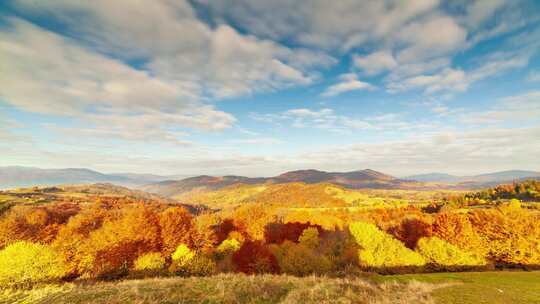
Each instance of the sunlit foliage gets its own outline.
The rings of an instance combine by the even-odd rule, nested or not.
[[[137,258],[134,264],[134,269],[140,271],[155,271],[163,269],[166,265],[166,261],[164,257],[158,252],[154,252],[150,253],[147,253]]]
[[[355,238],[360,247],[359,252],[359,259],[362,266],[375,268],[380,267],[390,267],[417,266],[421,266],[425,264],[424,259],[417,253],[407,248],[399,241],[393,238],[389,235],[385,233],[372,224],[361,222],[350,224],[349,228],[351,233]]]
[[[171,207],[159,214],[159,225],[161,230],[162,250],[164,256],[168,256],[172,254],[179,244],[191,244],[194,242],[191,238],[190,232],[193,226],[191,213],[182,207]]]
[[[181,266],[187,265],[190,260],[195,256],[195,252],[188,247],[188,246],[184,244],[180,244],[176,249],[172,255],[171,257],[172,257],[173,262]]]
[[[472,254],[468,253],[449,243],[436,237],[431,237],[429,238],[422,238],[418,241],[417,250],[426,260],[426,262],[431,264],[439,269],[445,269],[458,270],[470,266],[479,266],[487,264],[484,259],[477,257]]]
[[[17,285],[25,285],[34,283],[54,281],[60,279],[66,275],[66,269],[62,257],[49,246],[32,243],[24,241],[19,241],[8,246],[0,251],[0,286]]]
[[[470,216],[472,224],[479,235],[481,246],[486,252],[486,256],[491,260],[497,263],[502,264],[540,265],[540,215],[537,213],[532,213],[520,208],[514,208],[511,206],[504,206],[497,209],[483,210],[475,212]]]

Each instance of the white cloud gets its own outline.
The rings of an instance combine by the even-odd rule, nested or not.
[[[464,23],[469,27],[476,28],[487,20],[499,9],[505,5],[509,1],[503,0],[477,0],[475,1],[470,1],[466,7],[466,14],[463,19]]]
[[[495,76],[505,71],[526,66],[532,53],[528,49],[510,52],[497,52],[481,58],[481,64],[474,68],[468,70],[448,68],[429,74],[421,75],[402,79],[398,78],[389,80],[387,84],[387,90],[392,93],[414,89],[423,89],[424,93],[431,94],[441,92],[464,92],[473,83],[487,78]]]
[[[359,90],[372,90],[376,88],[369,83],[358,80],[357,74],[351,73],[348,74],[344,74],[340,76],[340,82],[329,87],[320,95],[322,96],[329,97],[336,96],[342,93],[350,91]]]
[[[389,51],[378,51],[365,56],[353,55],[353,63],[355,67],[360,68],[368,75],[374,75],[380,73],[384,71],[393,69],[398,65],[391,52]]]
[[[421,172],[431,172],[435,171],[448,172],[450,166],[452,174],[467,174],[482,173],[521,168],[540,168],[540,162],[536,156],[540,153],[540,126],[510,129],[490,129],[442,132],[405,137],[396,141],[386,141],[378,143],[368,142],[360,142],[349,145],[319,149],[313,152],[297,155],[295,159],[303,167],[312,167],[330,170],[349,170],[353,168],[370,168],[397,175],[406,175]]]
[[[270,145],[268,146],[276,145],[284,143],[283,141],[275,138],[258,137],[260,138],[241,139],[237,139],[231,140],[228,142],[234,144],[249,145]]]
[[[409,45],[397,53],[397,58],[400,63],[413,62],[420,62],[424,60],[441,56],[446,55],[455,51],[464,46],[467,34],[466,30],[460,27],[452,17],[444,16],[438,16],[424,21],[420,21],[412,23],[405,27],[396,34],[398,40]]]
[[[540,120],[540,91],[532,91],[518,95],[501,98],[491,109],[479,112],[473,112],[465,113],[459,116],[459,121],[471,124],[480,124],[482,125],[489,124],[512,123],[520,125],[524,125],[532,122],[537,124]]]
[[[56,116],[68,116],[99,127],[95,134],[103,131],[104,126],[110,129],[110,134],[124,134],[142,132],[152,134],[163,132],[168,137],[175,136],[167,129],[182,127],[209,130],[220,130],[230,127],[235,121],[234,117],[200,101],[197,88],[183,82],[160,78],[145,71],[137,70],[116,60],[89,51],[76,45],[73,41],[39,28],[19,19],[10,19],[11,28],[0,32],[0,57],[4,58],[3,71],[0,76],[0,94],[5,102],[25,111],[40,113]]]
[[[274,124],[277,126],[306,129],[310,128],[317,129],[344,134],[349,134],[355,131],[377,131],[381,132],[388,131],[390,132],[398,130],[404,131],[432,129],[436,126],[432,124],[429,125],[425,123],[417,121],[405,121],[399,114],[393,113],[389,113],[382,115],[368,116],[363,118],[337,114],[333,109],[327,108],[316,110],[304,108],[297,108],[274,114],[265,114],[251,113],[250,117],[254,120],[262,122]]]
[[[231,20],[236,25],[247,31],[263,37],[280,40],[288,39],[304,45],[319,47],[325,49],[349,49],[357,46],[365,42],[382,39],[412,19],[435,9],[439,4],[439,0],[389,1],[354,1],[350,0],[334,2],[330,2],[323,0],[316,0],[309,3],[301,3],[293,0],[271,1],[256,1],[240,0],[228,1],[216,0],[212,1],[200,0],[199,3],[210,9],[211,15],[216,21]]]
[[[316,75],[309,75],[312,66],[323,67],[335,63],[335,59],[322,53],[305,49],[291,49],[268,40],[261,40],[254,36],[240,34],[228,25],[222,24],[212,28],[198,19],[194,10],[187,1],[174,1],[162,0],[133,2],[128,0],[112,1],[101,0],[86,2],[79,2],[60,0],[41,2],[26,0],[20,0],[16,2],[20,10],[38,15],[46,15],[66,24],[67,31],[77,37],[77,41],[99,52],[126,60],[131,59],[142,59],[144,68],[164,79],[183,82],[188,86],[194,86],[199,89],[198,93],[220,98],[249,94],[297,85],[304,85],[313,81]]]

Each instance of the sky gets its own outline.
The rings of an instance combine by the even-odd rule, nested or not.
[[[540,2],[535,0],[412,0],[408,1],[246,0],[105,0],[83,1],[59,0],[5,0],[0,2],[0,166],[20,165],[47,168],[84,167],[108,173],[117,172],[149,173],[166,175],[183,174],[270,176],[290,170],[310,168],[331,171],[349,171],[369,168],[397,176],[436,172],[464,175],[515,169],[540,170]]]

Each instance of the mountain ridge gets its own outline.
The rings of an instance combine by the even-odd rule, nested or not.
[[[507,182],[529,178],[540,177],[540,172],[527,170],[506,170],[504,171],[500,171],[475,175],[460,176],[437,172],[407,176],[404,179],[422,182],[441,182],[462,183],[471,182],[482,183]]]
[[[121,173],[106,174],[93,170],[85,168],[71,168],[49,169],[20,166],[8,166],[4,167],[0,167],[0,189],[4,189],[35,186],[52,186],[62,184],[81,184],[104,183],[110,183],[122,186],[134,187],[169,179],[169,177],[149,174]]]
[[[302,182],[309,184],[320,183],[331,183],[349,188],[405,188],[411,184],[418,184],[418,182],[403,180],[371,169],[367,169],[345,172],[329,172],[312,169],[300,170],[289,171],[273,177],[260,177],[226,176],[216,177],[205,175],[198,176],[178,181],[165,181],[140,187],[145,191],[170,197],[194,190],[215,190],[236,184],[262,184],[267,183],[276,184]]]

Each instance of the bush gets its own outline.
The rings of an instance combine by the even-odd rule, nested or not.
[[[305,229],[304,230],[298,239],[299,243],[309,248],[313,249],[318,247],[320,242],[319,237],[319,233],[318,229],[314,227],[310,227]]]
[[[486,264],[485,260],[484,260],[464,251],[453,245],[443,240],[436,237],[432,237],[428,238],[422,238],[418,241],[417,250],[426,260],[427,262],[431,264],[437,269],[458,270],[472,266],[481,266]]]
[[[233,253],[233,262],[236,266],[236,270],[247,274],[270,273],[279,273],[279,267],[276,258],[265,245],[262,241],[245,241],[237,252]]]
[[[241,244],[238,240],[237,240],[233,238],[231,239],[227,239],[225,240],[218,246],[217,251],[221,254],[225,255],[227,254],[231,254],[235,252],[240,248]]]
[[[173,254],[173,260],[171,265],[168,270],[174,274],[188,276],[192,275],[197,276],[203,276],[212,274],[216,272],[216,264],[212,259],[201,253],[197,253],[188,248],[186,245],[182,244],[176,250]]]
[[[184,244],[180,244],[171,256],[174,263],[179,266],[183,266],[187,265],[190,260],[195,256],[195,252],[191,250],[188,246]]]
[[[138,271],[156,271],[160,270],[164,268],[166,263],[165,259],[162,257],[161,253],[157,252],[152,252],[154,253],[148,253],[138,257],[134,264],[134,269]]]
[[[272,245],[271,249],[278,261],[280,269],[283,273],[299,276],[304,276],[314,274],[322,275],[330,271],[332,266],[328,258],[315,252],[312,248],[309,248],[302,244],[296,244],[290,241],[286,241],[279,245]]]
[[[0,252],[0,285],[4,286],[15,285],[25,285],[35,283],[55,281],[60,279],[66,275],[66,269],[62,257],[49,246],[22,241],[19,241],[8,246]]]
[[[405,247],[403,243],[393,238],[379,229],[374,225],[362,222],[357,222],[350,225],[349,229],[360,247],[359,254],[360,265],[369,268],[382,268],[386,270],[392,270],[389,268],[414,267],[423,266],[426,262],[419,254]]]
[[[209,257],[202,254],[198,254],[193,257],[185,266],[183,270],[185,274],[193,276],[206,276],[214,274],[216,271],[216,265],[214,261]]]

